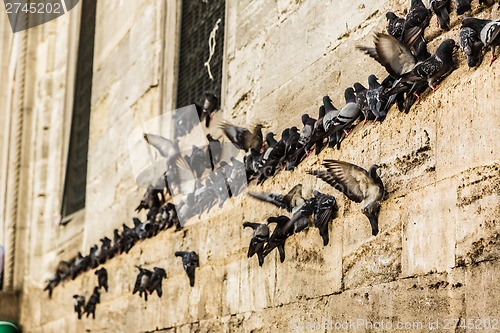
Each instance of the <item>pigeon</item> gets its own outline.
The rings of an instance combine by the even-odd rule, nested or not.
[[[100,303],[100,297],[99,288],[95,286],[93,293],[90,297],[86,305],[85,304],[85,309],[86,317],[88,318],[90,314],[92,314],[92,318],[95,319],[95,316],[96,304]]]
[[[75,294],[74,296],[73,294],[74,302],[74,309],[77,314],[79,321],[82,317],[82,314],[84,310],[85,304],[85,297],[80,295]]]
[[[222,151],[222,146],[219,140],[214,139],[211,134],[207,134],[207,139],[209,143],[208,147],[209,149],[210,160],[212,171],[215,170],[216,166],[220,163],[221,159]]]
[[[353,85],[354,89],[356,98],[356,103],[360,109],[364,117],[364,122],[365,124],[367,120],[373,120],[374,118],[373,113],[372,113],[368,104],[367,95],[366,97],[367,90],[363,85],[358,82],[357,82]]]
[[[219,100],[214,94],[207,92],[205,92],[205,99],[203,105],[203,112],[205,119],[205,124],[207,128],[209,127],[211,119],[213,118],[213,114],[216,110],[218,106],[219,102]]]
[[[346,104],[340,111],[337,116],[331,122],[326,124],[325,128],[327,137],[331,135],[345,131],[358,119],[361,113],[360,108],[356,102],[356,97],[354,93],[354,89],[350,87],[347,87],[344,94],[345,96]],[[337,137],[336,143],[338,148],[340,143],[340,137]]]
[[[368,171],[356,165],[345,162],[333,160],[324,160],[323,165],[327,168],[326,172],[322,170],[308,171],[309,174],[314,175],[326,182],[338,190],[342,192],[351,200],[355,202],[361,203],[361,212],[368,217],[372,230],[372,235],[375,236],[379,233],[378,224],[378,218],[380,207],[384,194],[384,186],[380,178],[377,173],[378,165],[372,165]]]
[[[301,119],[303,124],[303,128],[301,129],[298,142],[301,146],[305,146],[310,142],[313,131],[316,121],[316,119],[312,118],[307,114],[303,114]]]
[[[47,285],[45,286],[44,291],[48,291],[49,295],[49,298],[52,298],[53,289],[58,286],[61,281],[61,277],[59,273],[59,272],[56,271],[56,274],[47,281]]]
[[[191,152],[191,156],[184,156],[184,159],[187,163],[190,169],[193,173],[196,178],[200,178],[203,174],[206,168],[211,168],[210,156],[205,149],[197,147],[196,145],[192,145]]]
[[[232,125],[228,123],[223,123],[221,126],[223,131],[230,141],[239,149],[243,150],[247,152],[252,148],[259,152],[261,151],[263,140],[262,131],[263,125],[257,124],[252,132],[245,128]]]
[[[450,28],[449,24],[450,24],[449,10],[450,0],[429,0],[429,4],[432,11],[436,14],[438,21],[438,23],[441,29],[448,31]]]
[[[138,240],[143,240],[147,238],[147,233],[145,227],[145,223],[141,222],[138,218],[134,217],[132,218],[134,225],[134,231],[137,236]]]
[[[190,282],[190,286],[193,287],[195,283],[195,268],[200,266],[199,265],[199,258],[198,254],[194,251],[186,252],[188,251],[179,251],[175,252],[175,257],[181,257],[182,259],[183,267],[185,271],[188,276]]]
[[[469,67],[474,67],[480,64],[482,59],[482,53],[483,45],[481,41],[477,32],[473,28],[465,27],[460,30],[459,38],[460,40],[460,46],[467,59],[467,63]]]
[[[369,109],[375,116],[375,120],[383,121],[386,117],[387,111],[390,106],[389,100],[389,96],[385,92],[385,87],[379,83],[377,77],[372,73],[368,78],[369,89],[366,92],[366,97]]]
[[[324,139],[325,135],[324,124],[324,118],[326,114],[326,110],[323,104],[319,109],[318,115],[318,119],[315,123],[313,129],[309,145],[308,144],[307,150],[309,151],[314,144],[316,146],[315,153],[317,156],[321,152],[324,147]]]
[[[266,163],[274,148],[277,144],[278,143],[274,137],[276,135],[272,132],[268,132],[266,135],[265,139],[267,146],[267,148],[262,156],[261,160],[259,164],[259,169]]]
[[[289,212],[295,213],[305,202],[304,198],[302,196],[302,184],[298,184],[291,189],[286,195],[272,193],[258,192],[248,192],[249,195],[259,200],[263,201],[268,202],[278,207],[285,209]]]
[[[386,13],[386,18],[388,22],[387,29],[387,33],[392,36],[398,39],[399,41],[402,37],[404,31],[405,19],[401,17],[399,17],[393,12],[390,11]]]
[[[461,15],[470,10],[471,10],[471,0],[455,0],[457,1],[457,5],[456,10],[458,15]]]
[[[107,237],[103,237],[105,238],[100,239],[101,243],[101,247],[96,255],[99,261],[99,264],[103,264],[107,259],[111,257],[112,245],[111,247],[112,243],[111,240]]]
[[[287,234],[292,234],[297,233],[303,230],[308,227],[309,221],[309,217],[313,214],[317,201],[317,199],[313,197],[313,198],[306,200],[303,205],[301,205],[300,209],[296,210],[293,214],[291,218],[287,223],[282,229]]]
[[[90,267],[92,268],[96,268],[99,264],[98,251],[98,247],[97,245],[93,245],[90,249],[89,253],[90,261]]]
[[[329,242],[329,222],[336,217],[336,213],[338,210],[335,197],[320,192],[316,190],[312,192],[316,200],[316,204],[314,208],[314,224],[319,230],[320,236],[322,237],[324,246],[327,246]]]
[[[143,209],[150,209],[154,207],[159,207],[161,204],[160,197],[159,199],[158,195],[161,195],[164,201],[163,191],[153,186],[148,186],[148,188],[146,192],[141,200],[139,205],[136,207],[135,211],[139,212]]]
[[[262,161],[262,165],[259,167],[259,171],[256,177],[258,179],[257,184],[263,183],[266,179],[275,174],[278,166],[285,157],[286,147],[286,142],[288,139],[290,130],[288,129],[283,130],[280,141],[278,141],[273,149],[269,152],[268,156],[264,155],[265,161]]]
[[[91,264],[90,260],[90,256],[82,256],[81,252],[78,252],[77,256],[73,264],[73,268],[71,274],[71,278],[74,280],[78,274],[89,269]]]
[[[153,267],[153,272],[148,285],[147,290],[150,294],[153,294],[156,290],[158,297],[162,298],[162,283],[163,279],[166,279],[167,277],[166,271],[162,268],[157,267]]]
[[[264,262],[264,257],[263,252],[265,243],[269,240],[269,236],[270,232],[267,224],[260,223],[244,222],[243,225],[244,228],[249,227],[253,229],[253,234],[251,239],[247,256],[249,258],[256,254],[258,255],[259,266],[262,266]]]
[[[271,223],[278,223],[270,237],[268,242],[265,246],[263,252],[263,257],[266,257],[273,249],[277,248],[280,256],[280,262],[284,263],[285,257],[285,249],[284,247],[286,239],[290,236],[292,232],[291,228],[289,228],[288,232],[285,232],[283,228],[287,225],[290,220],[287,216],[280,216],[276,217],[271,217],[267,219],[268,224]]]
[[[402,41],[406,46],[410,47],[423,38],[425,28],[429,25],[430,17],[429,10],[425,6],[421,0],[411,0],[411,6],[406,16],[405,21]]]
[[[480,19],[469,17],[465,17],[462,21],[462,28],[467,27],[474,29],[479,35],[481,41],[485,47],[490,47],[492,54],[490,65],[490,67],[496,58],[495,52],[496,47],[500,45],[500,19],[494,20],[490,20]]]
[[[144,293],[145,302],[146,300],[147,302],[148,291],[148,287],[153,273],[149,270],[143,268],[139,266],[135,266],[138,268],[139,272],[137,276],[134,288],[132,294],[139,292],[139,295],[142,299],[142,294]]]
[[[107,271],[104,267],[100,269],[95,271],[95,275],[97,275],[98,279],[98,288],[104,288],[107,293],[108,291],[108,276]]]
[[[167,167],[173,159],[177,157],[178,153],[178,147],[170,140],[161,136],[157,135],[144,133],[143,136],[146,142],[152,146],[157,150],[159,154],[167,159]]]
[[[408,47],[393,37],[382,33],[377,33],[375,37],[375,47],[377,55],[376,61],[379,61],[394,78],[398,79],[397,83],[417,83],[421,81],[426,81],[433,91],[437,90],[439,86],[434,86],[434,83],[444,75],[451,70],[452,66],[455,43],[453,39],[447,39],[442,42],[434,54],[424,61],[418,62],[415,56]],[[387,94],[391,94],[395,92],[391,89]],[[363,50],[369,53],[366,48],[360,47]]]

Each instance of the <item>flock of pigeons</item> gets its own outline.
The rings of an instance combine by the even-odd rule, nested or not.
[[[439,26],[446,31],[450,26],[450,0],[429,0],[430,10],[419,0],[413,0],[405,18],[399,17],[393,12],[386,13],[388,34],[380,33],[375,34],[373,47],[358,46],[358,48],[383,65],[389,74],[381,83],[375,75],[368,76],[368,89],[358,82],[344,91],[346,104],[339,110],[333,105],[329,96],[324,96],[317,120],[306,114],[302,116],[302,128],[293,127],[285,129],[278,141],[272,132],[262,135],[263,125],[258,124],[251,130],[224,122],[220,127],[233,146],[245,152],[243,163],[233,156],[227,161],[222,160],[223,144],[208,133],[205,147],[193,146],[190,156],[181,154],[177,143],[158,135],[144,133],[144,140],[156,149],[166,160],[166,171],[159,180],[148,188],[136,210],[147,209],[147,220],[143,222],[133,217],[134,227],[124,225],[121,233],[115,228],[113,242],[107,237],[101,238],[101,246],[94,245],[87,256],[80,254],[70,262],[60,261],[54,277],[49,280],[45,289],[51,295],[53,289],[63,280],[76,277],[79,273],[98,266],[118,254],[128,251],[137,243],[175,225],[177,230],[183,227],[182,221],[209,211],[217,204],[220,208],[228,198],[239,195],[249,181],[255,180],[259,185],[282,170],[292,170],[313,151],[318,155],[326,146],[339,148],[342,141],[363,118],[363,125],[367,120],[383,121],[392,105],[396,104],[400,111],[408,112],[429,86],[434,92],[439,86],[435,84],[453,69],[453,51],[458,47],[453,39],[444,39],[433,54],[428,53],[424,32],[429,24],[432,13],[436,14]],[[248,252],[249,258],[257,254],[259,265],[263,265],[265,257],[277,247],[281,263],[285,260],[284,244],[288,237],[308,227],[311,217],[321,236],[325,247],[329,242],[328,227],[338,211],[335,197],[314,190],[312,198],[303,198],[300,183],[285,194],[254,192],[247,193],[253,198],[270,203],[286,210],[291,216],[282,215],[268,218],[266,223],[245,222],[243,226],[253,230]],[[378,165],[373,165],[367,170],[346,162],[325,159],[323,165],[326,169],[307,171],[341,192],[349,199],[360,204],[362,213],[367,216],[374,236],[378,234],[378,217],[384,194],[384,184],[377,173]],[[471,68],[481,63],[484,49],[490,48],[492,53],[490,65],[495,59],[495,49],[500,43],[500,20],[488,20],[466,17],[462,21],[459,44]],[[207,127],[218,108],[218,97],[206,92],[204,105],[196,105],[198,120],[180,113],[174,115],[174,129],[176,138],[188,135],[194,126],[204,119]],[[157,266],[151,271],[138,266],[139,271],[133,292],[146,297],[155,291],[160,298],[162,294],[161,284],[167,273]],[[104,287],[107,291],[107,273],[105,283],[101,279],[103,268],[97,271],[99,284],[85,306],[85,297],[75,295],[75,309],[80,319],[82,312],[95,316],[95,304],[99,302],[99,288]],[[192,251],[174,253],[180,256],[192,287],[194,285],[194,272],[199,263],[198,255]],[[469,0],[457,0],[457,13],[461,15],[472,8]],[[175,205],[165,197],[167,193],[172,197],[181,196],[180,204]],[[480,4],[493,5],[493,1],[481,0]],[[271,233],[268,225],[273,223],[277,224]]]

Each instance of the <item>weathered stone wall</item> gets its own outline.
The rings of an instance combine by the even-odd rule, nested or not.
[[[208,221],[188,224],[181,232],[168,231],[135,246],[128,255],[118,256],[104,265],[109,273],[110,292],[103,294],[94,319],[78,321],[72,307],[72,294],[90,294],[97,281],[92,270],[56,289],[51,300],[40,290],[44,276],[31,267],[23,289],[21,321],[26,332],[52,332],[237,331],[254,332],[287,331],[306,321],[356,321],[427,322],[448,319],[500,319],[499,277],[500,187],[499,162],[500,93],[498,60],[490,68],[486,61],[476,70],[467,69],[462,54],[457,55],[460,66],[443,83],[436,93],[426,95],[407,115],[392,109],[384,123],[359,125],[344,142],[341,151],[327,150],[317,157],[310,156],[292,173],[281,173],[258,190],[282,192],[301,181],[308,197],[314,188],[337,196],[340,214],[330,227],[330,244],[324,248],[316,228],[293,236],[286,243],[287,260],[281,265],[272,254],[260,268],[255,258],[246,258],[251,231],[242,229],[242,221],[261,221],[282,211],[241,196],[225,203],[230,208],[219,215],[214,211]],[[385,72],[372,60],[355,50],[356,45],[371,45],[372,33],[385,28],[385,12],[390,8],[402,13],[407,4],[402,1],[367,2],[359,1],[227,1],[223,108],[225,118],[241,125],[265,121],[278,134],[285,126],[299,125],[302,112],[316,113],[323,95],[329,94],[338,108],[343,104],[343,89],[358,80],[364,83],[371,72],[383,77]],[[170,38],[162,42],[162,16],[171,11],[159,1],[98,1],[86,213],[82,219],[84,237],[67,241],[64,253],[37,252],[38,269],[50,273],[59,257],[69,257],[79,250],[84,250],[123,223],[128,223],[143,192],[135,186],[127,150],[128,135],[136,125],[162,112],[162,94],[169,87],[161,87],[164,62],[160,50],[176,44]],[[370,237],[370,226],[358,207],[330,187],[304,173],[327,158],[342,159],[368,168],[373,162],[381,165],[387,194],[380,213],[380,235]],[[153,295],[147,303],[131,293],[136,274],[134,265],[161,266],[168,270],[162,299]],[[187,249],[198,251],[200,259],[195,288],[190,288],[180,261],[172,253]],[[459,19],[452,13],[453,30],[442,35],[436,29],[434,18],[426,35],[432,39],[429,48],[433,51],[443,38],[458,37]],[[500,17],[497,7],[480,12],[483,17]],[[56,41],[69,44],[56,34]],[[41,227],[32,239],[44,233]],[[45,77],[40,67],[38,79]],[[371,331],[363,325],[358,331]],[[40,45],[40,60],[45,55]]]

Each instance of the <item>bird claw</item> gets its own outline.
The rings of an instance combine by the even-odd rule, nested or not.
[[[353,130],[349,131],[344,130],[344,132],[346,136],[347,137],[352,131]]]
[[[434,92],[438,90],[440,86],[441,85],[438,85],[434,87],[431,86],[432,91]]]
[[[490,66],[492,66],[493,62],[495,61],[497,57],[493,54],[492,55],[490,62]]]

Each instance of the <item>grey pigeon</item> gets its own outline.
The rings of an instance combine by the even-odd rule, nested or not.
[[[390,107],[389,98],[385,91],[385,87],[379,83],[377,78],[373,73],[368,78],[369,89],[366,91],[366,95],[368,106],[370,110],[375,116],[375,120],[379,120],[383,121],[386,116],[388,108]]]
[[[456,0],[457,4],[456,10],[458,15],[461,15],[470,10],[471,10],[471,0]]]
[[[107,293],[108,291],[108,276],[107,271],[104,267],[100,269],[95,271],[95,275],[97,275],[98,281],[98,288],[104,288]]]
[[[490,67],[496,58],[495,51],[496,47],[500,45],[500,19],[494,20],[479,19],[470,17],[465,17],[462,22],[462,28],[467,27],[474,29],[479,35],[481,41],[485,47],[490,47],[492,54],[490,65]]]
[[[361,83],[357,82],[353,85],[354,89],[356,98],[356,103],[360,109],[363,114],[365,123],[368,120],[373,120],[374,116],[369,107],[366,92],[367,94],[367,88],[362,85]]]
[[[336,133],[340,133],[343,131],[347,131],[350,126],[358,119],[361,114],[360,108],[356,102],[356,97],[354,91],[352,87],[347,87],[344,93],[346,104],[340,111],[336,117],[329,123],[327,123],[325,127],[326,133],[329,136]],[[340,144],[340,140],[337,140],[336,144],[339,145]]]
[[[174,253],[176,257],[181,257],[182,259],[183,267],[185,271],[188,276],[190,282],[190,286],[193,287],[195,283],[195,271],[196,267],[199,267],[199,258],[198,254],[194,251],[186,252],[188,251],[178,251]]]
[[[314,224],[319,230],[320,236],[322,237],[324,246],[328,245],[329,241],[329,225],[330,221],[334,219],[338,210],[335,197],[320,192],[316,190],[313,193],[316,199],[316,204],[314,210]]]
[[[483,44],[480,39],[478,33],[474,29],[467,27],[463,27],[460,31],[459,37],[460,41],[460,46],[467,59],[467,63],[469,67],[474,67],[481,63],[482,58],[482,54]]]
[[[405,21],[402,42],[409,47],[410,47],[423,38],[425,28],[429,25],[430,17],[429,10],[425,6],[421,0],[411,0],[411,6],[406,16]]]
[[[85,297],[80,295],[75,295],[77,294],[73,295],[74,301],[74,309],[77,314],[79,320],[81,319],[83,311],[84,311],[85,303]]]
[[[244,228],[249,227],[253,229],[253,234],[251,239],[247,256],[249,258],[256,254],[258,255],[259,266],[262,266],[264,262],[264,257],[263,252],[265,243],[269,240],[269,236],[270,232],[267,224],[260,223],[244,222],[243,225]]]
[[[384,194],[384,186],[380,178],[377,173],[378,166],[374,165],[367,171],[359,166],[345,162],[333,160],[325,160],[323,164],[327,169],[326,171],[320,170],[312,171],[308,171],[308,173],[316,176],[329,184],[346,195],[351,200],[355,202],[361,203],[361,210],[369,219],[372,230],[372,235],[376,236],[378,233],[378,218],[380,207]]]

